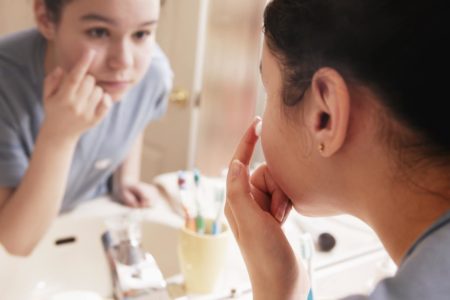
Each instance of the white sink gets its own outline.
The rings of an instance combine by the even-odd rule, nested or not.
[[[50,300],[53,294],[66,291],[81,290],[95,292],[105,299],[112,299],[112,279],[100,237],[106,229],[105,220],[112,216],[129,212],[130,210],[104,199],[83,205],[74,212],[57,218],[49,231],[30,257],[26,258],[11,257],[0,245],[0,300]],[[338,240],[336,248],[330,253],[315,253],[315,278],[316,298],[327,300],[357,292],[367,292],[373,288],[374,280],[387,273],[377,264],[386,260],[385,253],[381,251],[373,251],[366,255],[361,255],[356,250],[361,249],[366,252],[379,244],[373,235],[359,228],[353,223],[349,225],[332,220],[328,224]],[[179,277],[177,249],[178,228],[183,225],[183,220],[166,207],[156,207],[143,211],[142,234],[142,242],[144,250],[152,254],[156,260],[165,278]],[[249,283],[248,274],[236,243],[233,242],[230,248],[229,257],[221,289],[217,292],[223,297],[232,290],[247,290]],[[292,237],[292,244],[298,251],[298,229],[288,221],[285,226],[286,233]],[[57,246],[54,242],[73,238],[74,242]],[[248,293],[238,299],[250,299],[252,294]],[[181,295],[182,291],[175,292]]]
[[[94,292],[107,299],[112,297],[112,284],[111,275],[101,241],[101,235],[106,229],[105,221],[106,216],[80,214],[59,217],[30,257],[24,258],[10,256],[0,245],[0,289],[2,299],[15,300],[30,299],[34,300],[49,299],[51,295],[59,292],[71,290],[86,290]],[[175,216],[168,213],[165,214],[158,210],[154,211],[149,210],[149,218],[146,217],[142,223],[143,248],[154,256],[165,277],[169,277],[179,273],[176,246],[178,230],[181,220],[177,220]],[[116,213],[124,208],[115,207],[113,212]],[[96,208],[96,211],[105,211],[104,206],[102,209]],[[96,203],[99,208],[103,205]],[[152,219],[152,215],[158,216]]]

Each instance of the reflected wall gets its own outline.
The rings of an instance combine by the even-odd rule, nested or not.
[[[241,136],[254,118],[256,112],[261,112],[257,108],[260,102],[261,88],[259,70],[262,33],[262,17],[266,1],[218,0],[211,0],[209,4],[209,15],[208,19],[203,80],[203,86],[199,114],[196,159],[196,166],[204,173],[211,176],[219,175],[227,165]]]
[[[34,26],[34,19],[32,7],[32,0],[0,0],[0,35],[11,33],[16,31]]]

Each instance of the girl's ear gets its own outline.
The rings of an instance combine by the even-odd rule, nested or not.
[[[54,20],[52,20],[50,13],[47,9],[47,8],[43,0],[34,0],[34,11],[35,19],[37,26],[37,27],[40,32],[47,40],[51,40],[54,39],[55,34],[56,30],[56,24]]]
[[[348,87],[342,76],[335,70],[331,68],[321,68],[314,74],[311,84],[311,103],[307,118],[309,119],[310,128],[309,129],[312,134],[314,144],[323,157],[327,157],[331,156],[335,153],[340,150],[343,145],[348,134],[348,128],[350,113],[350,96]]]

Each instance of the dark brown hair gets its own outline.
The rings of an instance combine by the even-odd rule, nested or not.
[[[58,23],[60,20],[62,10],[64,6],[74,0],[44,0],[45,5],[50,15],[49,16],[53,22]],[[161,6],[163,6],[165,2],[165,0],[161,0]]]
[[[61,16],[62,8],[68,3],[74,0],[44,0],[45,5],[49,14],[50,19],[54,22],[57,23],[59,22]]]
[[[420,146],[430,149],[435,153],[448,157],[450,153],[450,129],[445,102],[449,100],[446,92],[448,85],[448,77],[445,73],[449,54],[448,47],[443,40],[450,35],[449,31],[447,11],[443,6],[443,2],[435,0],[423,1],[375,0],[274,0],[266,8],[264,18],[264,31],[269,49],[281,62],[284,84],[282,95],[283,101],[288,106],[295,106],[302,98],[315,72],[322,67],[330,67],[336,69],[349,83],[353,81],[364,84],[373,90],[378,96],[384,107],[400,122],[417,133],[420,138]]]

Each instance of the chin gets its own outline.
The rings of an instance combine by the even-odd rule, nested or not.
[[[110,95],[113,102],[116,103],[121,101],[125,95],[127,93],[109,93],[109,95]]]
[[[114,103],[119,102],[124,98],[129,91],[130,91],[131,87],[130,85],[117,87],[106,86],[104,85],[99,85],[104,89],[105,93],[109,94],[111,98]]]
[[[342,214],[342,211],[332,208],[328,205],[322,205],[318,202],[317,201],[313,201],[307,202],[303,201],[300,203],[295,204],[294,209],[300,214],[304,216],[313,217],[321,217],[332,216]]]

